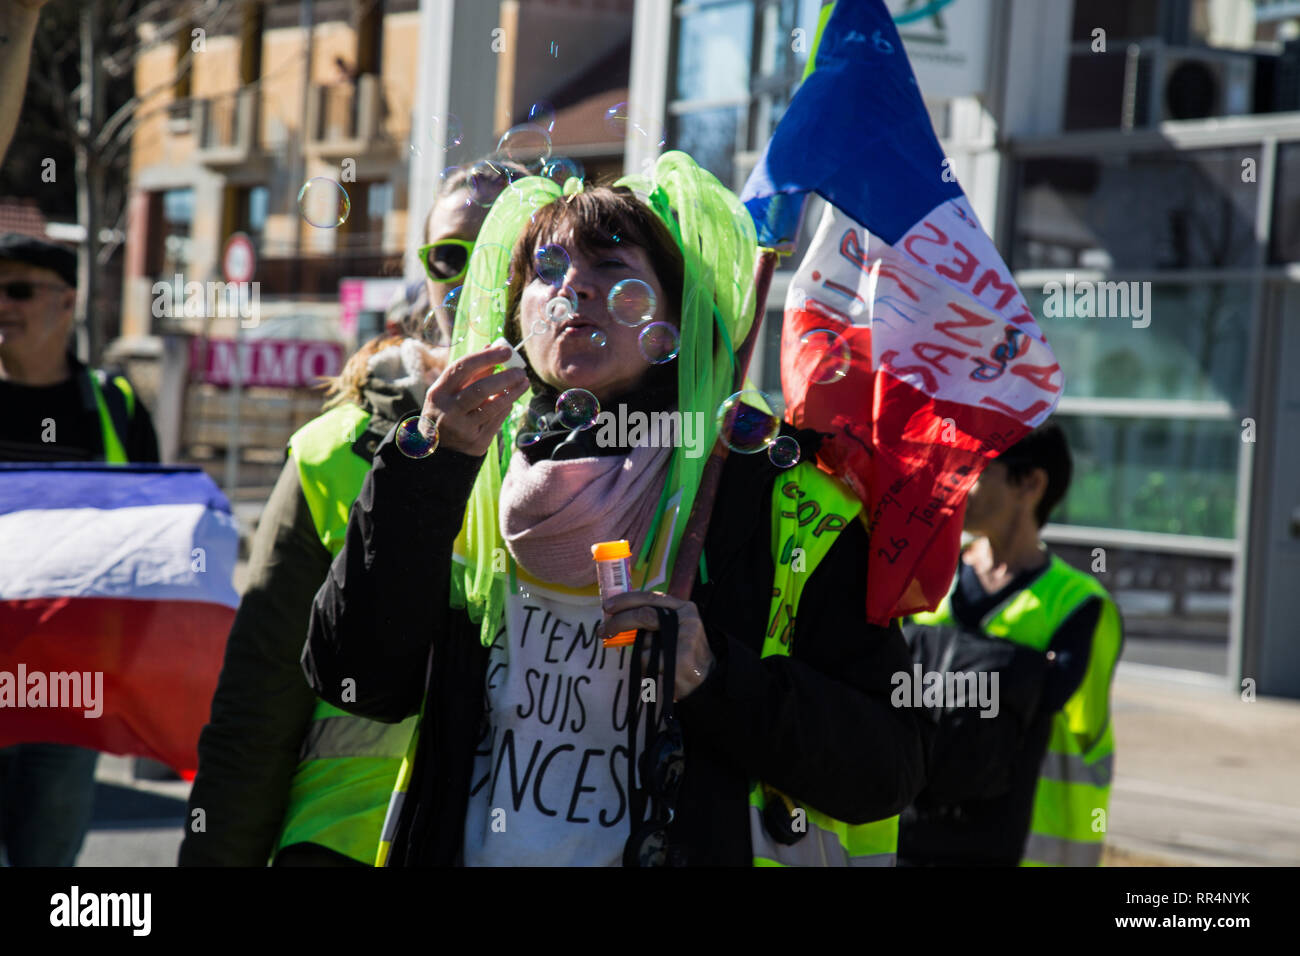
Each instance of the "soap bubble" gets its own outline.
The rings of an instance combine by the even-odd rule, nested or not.
[[[653,322],[644,327],[638,336],[638,344],[642,355],[648,363],[655,365],[665,364],[677,357],[680,346],[680,338],[677,329],[667,322]]]
[[[551,285],[558,286],[562,284],[570,266],[570,258],[564,247],[556,244],[550,244],[539,247],[534,256],[534,265],[539,278]]]
[[[302,186],[297,197],[298,206],[303,219],[313,226],[320,228],[335,228],[345,223],[350,212],[350,199],[344,187],[337,181],[327,177],[313,177]]]
[[[605,347],[607,339],[605,332],[599,329],[593,329],[590,335],[590,340],[596,347]]]
[[[767,447],[768,456],[774,465],[781,468],[791,468],[801,460],[801,449],[799,443],[794,437],[787,435],[780,435]]]
[[[606,110],[605,115],[605,124],[612,134],[625,137],[628,121],[628,106],[626,102],[621,102]]]
[[[808,331],[801,336],[798,363],[800,367],[809,369],[808,380],[815,384],[829,384],[843,379],[848,373],[851,362],[851,349],[847,340],[840,334],[832,330],[823,328]]]
[[[555,107],[545,100],[540,100],[532,105],[529,110],[526,122],[544,129],[549,133],[553,131],[555,120]]]
[[[425,314],[420,324],[420,336],[426,342],[433,345],[437,345],[441,336],[441,328],[438,319],[437,309],[430,308]]]
[[[414,415],[403,420],[396,429],[395,442],[400,451],[409,458],[418,459],[426,458],[437,449],[439,440],[438,427],[435,419]]]
[[[653,289],[644,281],[637,279],[626,279],[617,283],[611,288],[607,298],[607,306],[610,313],[616,321],[625,326],[635,328],[653,319],[657,304]]]
[[[555,409],[560,426],[569,429],[585,429],[591,427],[600,413],[600,404],[595,395],[585,389],[574,388],[564,391],[557,399]]]
[[[512,180],[512,173],[508,168],[489,159],[477,160],[471,167],[467,175],[467,183],[470,200],[479,206],[490,207],[504,189]]]
[[[454,318],[462,296],[463,286],[456,286],[445,295],[442,304],[443,308],[448,310]]]
[[[506,131],[497,144],[497,154],[532,171],[540,171],[551,155],[552,145],[549,133],[542,127],[529,123],[517,125]]]
[[[771,399],[763,393],[755,390],[746,390],[732,394],[717,409],[716,420],[720,435],[730,449],[745,454],[754,454],[767,448],[778,435],[780,427],[780,417],[775,413]]]
[[[625,138],[629,129],[656,147],[661,148],[666,144],[666,135],[662,126],[639,117],[632,117],[627,102],[621,102],[606,110],[604,119],[607,129],[614,135]]]
[[[570,292],[561,292],[547,302],[545,309],[546,318],[556,324],[562,323],[573,317],[577,310],[577,304],[576,297]]]
[[[463,141],[463,127],[458,117],[453,114],[446,114],[445,116],[435,115],[431,117],[429,135],[431,142],[437,144],[441,140],[443,152],[448,151],[461,145]]]
[[[542,175],[553,180],[562,187],[569,178],[577,178],[581,180],[584,176],[584,169],[581,163],[574,159],[567,157],[553,157],[545,165],[542,170]]]

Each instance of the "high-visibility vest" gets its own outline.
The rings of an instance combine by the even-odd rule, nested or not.
[[[790,642],[803,585],[843,529],[860,514],[861,502],[843,485],[806,462],[796,466],[779,479],[773,489],[771,548],[775,569],[768,623],[761,656],[790,654]],[[763,827],[764,792],[777,793],[760,782],[752,782],[749,797],[750,827],[754,866],[808,865],[812,866],[895,865],[898,835],[898,815],[858,826],[845,823],[809,807],[801,807],[800,824],[807,824],[805,833],[794,845],[782,845],[771,839]],[[408,788],[417,748],[418,731],[411,739],[388,810],[376,865],[386,865]]]
[[[772,495],[771,546],[775,570],[769,614],[761,656],[788,655],[803,586],[845,527],[860,515],[862,502],[838,480],[820,471],[812,462],[801,462],[777,480]],[[893,866],[896,861],[899,821],[898,815],[865,824],[847,824],[801,803],[797,794],[785,796],[755,781],[749,794],[751,839],[755,866]],[[792,812],[792,831],[803,835],[790,845],[775,841],[764,827],[765,792],[782,797]]]
[[[302,841],[321,845],[366,864],[373,862],[390,793],[417,720],[413,717],[395,725],[357,718],[319,699],[300,751],[300,760],[292,779],[289,798],[277,850]],[[337,555],[345,540],[348,515],[371,464],[351,448],[370,422],[370,413],[354,405],[341,405],[311,421],[292,436],[289,447],[299,470],[301,487],[320,541],[331,555]]]
[[[97,370],[93,372],[87,371],[87,378],[96,403],[100,423],[105,462],[113,464],[128,464],[124,443],[125,435],[119,433],[119,425],[124,428],[134,414],[135,398],[133,388],[124,376],[108,377],[106,373]],[[125,421],[115,424],[111,406],[104,390],[113,386],[120,394],[125,407]]]
[[[1113,766],[1114,742],[1109,713],[1110,685],[1123,640],[1118,610],[1100,582],[1052,555],[1048,568],[1029,585],[989,612],[981,622],[982,633],[1046,652],[1057,630],[1082,603],[1095,596],[1101,600],[1101,610],[1082,682],[1060,711],[1053,716],[1051,734],[1035,791],[1030,831],[1020,865],[1093,866],[1101,860]],[[913,616],[918,624],[954,625],[950,591],[937,610]]]

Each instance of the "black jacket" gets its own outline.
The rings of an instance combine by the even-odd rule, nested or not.
[[[896,624],[885,630],[865,622],[866,531],[853,521],[809,578],[791,640],[792,656],[760,659],[773,577],[769,522],[772,484],[781,472],[763,455],[731,455],[724,470],[705,549],[708,583],[698,583],[693,593],[718,664],[704,684],[676,705],[686,746],[686,768],[671,838],[694,864],[751,864],[747,799],[750,779],[759,778],[837,819],[859,824],[896,814],[911,801],[923,784],[922,732],[915,714],[890,706],[891,675],[910,666],[909,653]],[[396,722],[415,714],[428,693],[415,765],[390,856],[390,865],[452,865],[461,851],[474,749],[484,718],[486,651],[466,613],[448,608],[451,551],[481,459],[442,449],[426,460],[406,459],[394,445],[391,434],[382,445],[351,514],[346,541],[314,603],[303,666],[315,691],[336,706],[373,719]],[[344,703],[340,693],[349,678],[356,700]]]
[[[189,798],[189,810],[204,809],[205,829],[197,833],[188,827],[178,855],[180,866],[264,866],[275,851],[302,742],[318,699],[303,679],[299,661],[313,597],[328,573],[331,555],[319,539],[302,490],[297,463],[289,458],[261,515],[253,542],[246,586],[227,642],[223,667],[212,703],[210,722],[201,731],[198,747],[199,767]],[[352,447],[354,452],[368,462],[392,423],[419,409],[410,393],[386,383],[371,381],[363,391],[363,405],[373,416]]]

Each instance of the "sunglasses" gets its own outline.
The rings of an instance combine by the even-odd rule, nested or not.
[[[37,289],[43,288],[52,289],[64,289],[68,287],[56,283],[40,282],[28,280],[15,280],[7,282],[0,282],[0,292],[13,301],[28,301],[34,297]]]
[[[470,257],[475,246],[475,242],[471,240],[453,239],[446,239],[421,246],[418,250],[419,257],[429,278],[435,282],[446,283],[456,282],[462,279],[466,273]]]

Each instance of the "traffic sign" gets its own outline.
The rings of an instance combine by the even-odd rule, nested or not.
[[[225,280],[229,283],[249,282],[252,278],[256,267],[256,253],[251,238],[243,232],[236,232],[230,236],[225,245],[222,257],[222,267]]]

